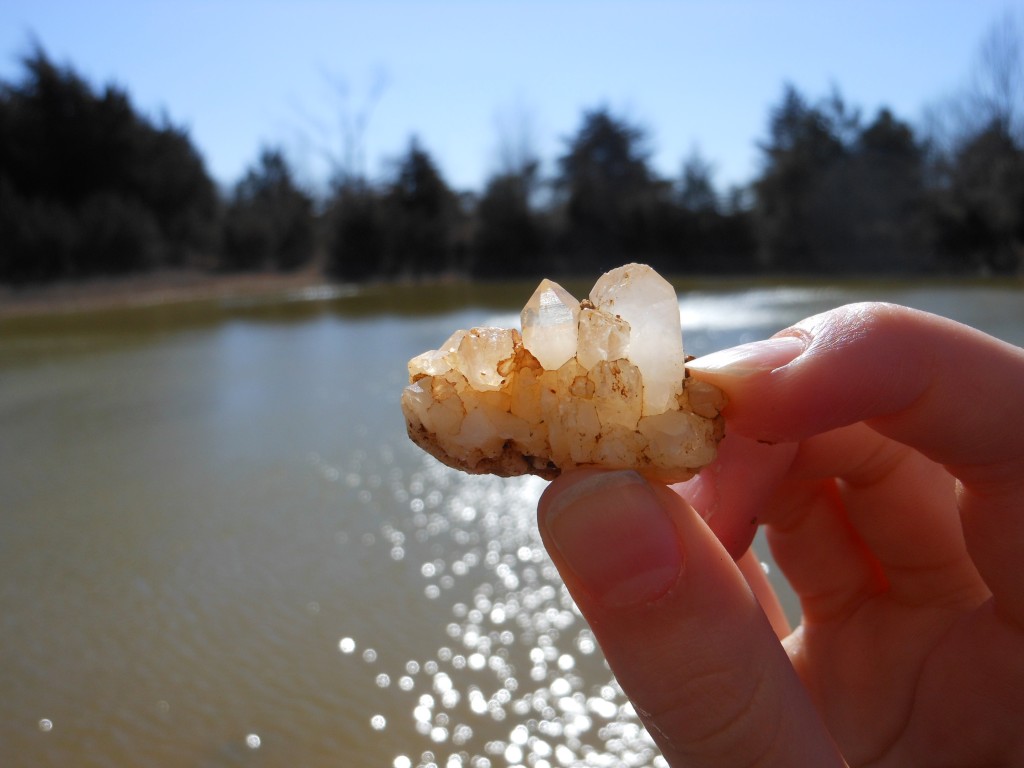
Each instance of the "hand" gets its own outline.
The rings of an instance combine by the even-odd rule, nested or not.
[[[693,480],[674,489],[647,483],[633,472],[578,471],[554,480],[541,499],[538,518],[546,546],[623,687],[671,765],[900,766],[1024,765],[1024,351],[949,320],[887,304],[850,305],[806,320],[769,339],[695,360],[691,374],[719,386],[728,394],[727,435],[718,460]],[[792,633],[749,544],[757,525],[763,523],[776,562],[799,597],[804,619]]]

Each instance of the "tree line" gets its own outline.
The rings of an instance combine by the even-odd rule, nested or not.
[[[670,274],[1017,274],[1024,264],[1024,56],[1019,35],[1004,35],[998,27],[986,42],[986,67],[971,93],[947,105],[928,131],[916,128],[884,107],[867,120],[836,91],[814,101],[789,84],[768,117],[759,173],[749,185],[718,191],[710,163],[696,151],[682,162],[678,178],[663,178],[652,169],[648,130],[601,105],[585,111],[548,178],[530,147],[514,152],[479,192],[458,192],[449,186],[427,148],[413,138],[383,180],[352,171],[338,173],[326,194],[313,195],[299,185],[282,149],[266,147],[232,190],[219,192],[186,132],[162,116],[158,121],[139,114],[125,91],[112,85],[96,90],[69,67],[57,65],[38,47],[25,57],[20,81],[0,84],[0,282],[24,284],[172,268],[226,271],[285,271],[314,268],[343,281],[414,279],[450,275],[480,278],[592,274],[628,260],[642,260]]]

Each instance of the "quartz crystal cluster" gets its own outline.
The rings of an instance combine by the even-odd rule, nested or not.
[[[410,384],[403,390],[401,402],[411,439],[445,464],[470,472],[510,476],[532,473],[549,479],[575,467],[631,468],[665,483],[683,481],[714,459],[724,426],[719,413],[726,400],[719,389],[686,376],[678,302],[673,287],[647,265],[629,264],[602,275],[586,300],[578,301],[557,283],[544,279],[521,312],[522,331],[485,327],[457,331],[438,349],[423,353],[409,361]]]

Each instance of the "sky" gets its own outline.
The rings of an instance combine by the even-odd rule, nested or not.
[[[985,34],[1007,13],[1024,15],[1024,0],[541,0],[532,3],[494,0],[77,0],[0,0],[0,79],[10,83],[22,77],[21,59],[37,41],[56,63],[69,65],[95,87],[113,83],[127,90],[137,110],[186,129],[215,180],[227,187],[239,180],[266,146],[282,147],[305,184],[324,183],[331,167],[357,148],[354,165],[376,179],[384,178],[414,137],[430,153],[448,184],[459,190],[480,190],[511,147],[530,146],[551,174],[568,138],[578,130],[585,110],[603,107],[648,131],[652,165],[663,177],[678,177],[683,161],[695,151],[711,164],[718,188],[749,182],[757,172],[770,112],[789,82],[814,102],[835,87],[869,119],[882,105],[916,125],[926,110],[966,86]]]

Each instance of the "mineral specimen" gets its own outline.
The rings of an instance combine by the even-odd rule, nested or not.
[[[457,331],[438,349],[423,353],[409,361],[410,384],[403,390],[401,402],[411,439],[442,462],[468,472],[511,476],[532,473],[549,479],[575,467],[632,468],[653,479],[667,483],[685,480],[713,459],[724,429],[720,411],[726,401],[719,389],[686,376],[678,303],[672,286],[647,265],[628,264],[602,276],[582,303],[550,279],[542,281],[521,312],[522,331],[486,327]]]

